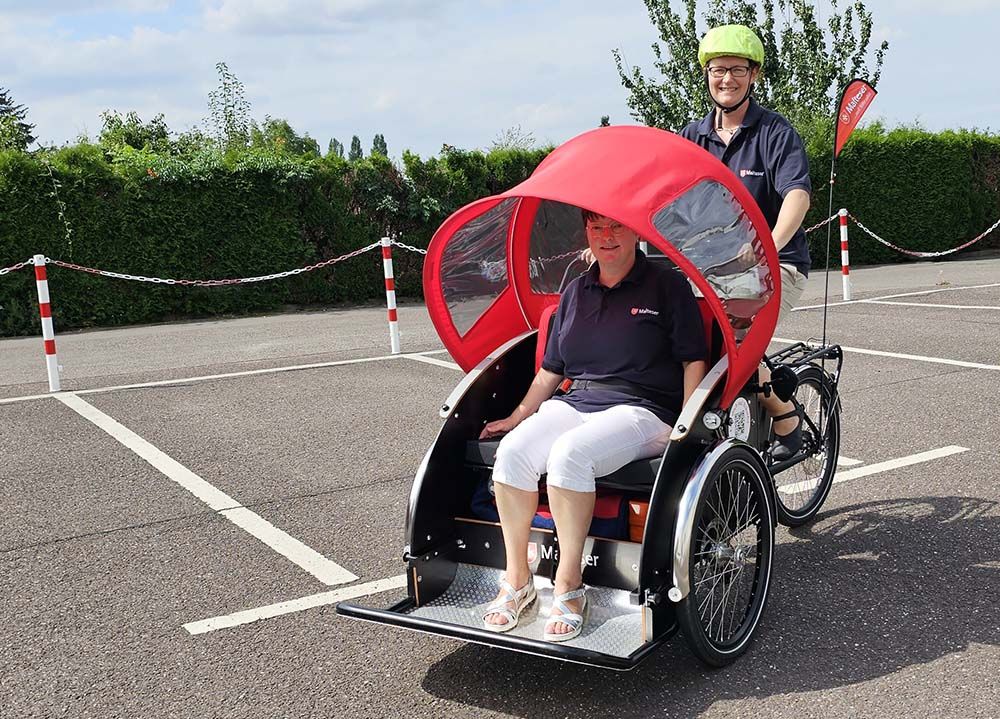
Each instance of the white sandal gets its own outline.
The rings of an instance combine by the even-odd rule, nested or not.
[[[543,637],[546,641],[555,642],[564,642],[575,638],[581,633],[584,623],[584,617],[587,607],[586,587],[582,586],[577,589],[563,594],[554,596],[552,609],[561,612],[557,615],[551,615],[545,626]],[[565,602],[583,597],[583,602],[579,613],[572,613]],[[571,631],[563,633],[550,633],[548,630],[549,625],[560,623],[570,627]]]
[[[486,630],[497,632],[506,632],[516,627],[521,613],[536,599],[536,593],[533,576],[522,588],[516,589],[505,579],[501,579],[499,583],[504,593],[488,606],[482,615],[483,625]],[[486,621],[487,617],[496,614],[504,617],[508,620],[502,624],[493,624]],[[513,610],[506,605],[514,603],[515,609]]]

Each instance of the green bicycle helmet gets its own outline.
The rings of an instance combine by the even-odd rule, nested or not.
[[[759,64],[763,64],[764,56],[764,50],[762,42],[754,31],[744,25],[727,25],[714,28],[708,31],[702,39],[699,46],[698,59],[703,69],[712,58],[723,56],[732,56],[745,58]]]
[[[705,69],[709,61],[717,57],[729,56],[745,58],[759,66],[763,64],[764,56],[763,43],[754,31],[743,25],[724,25],[709,30],[704,36],[699,44],[698,57],[701,67]],[[721,112],[727,114],[732,113],[749,100],[753,87],[752,81],[748,86],[743,98],[736,105],[725,106],[711,98]],[[711,97],[711,90],[706,69],[705,76],[706,87]],[[718,122],[721,128],[722,119],[720,114]]]

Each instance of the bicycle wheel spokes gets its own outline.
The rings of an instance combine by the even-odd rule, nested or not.
[[[761,538],[761,513],[758,496],[740,470],[730,469],[720,476],[711,494],[698,530],[701,543],[697,555],[693,590],[696,597],[699,616],[706,635],[719,644],[726,644],[739,630],[749,610],[758,568],[757,560]]]
[[[809,505],[821,483],[831,459],[828,455],[824,434],[815,434],[818,428],[821,432],[828,419],[828,412],[822,399],[821,391],[818,385],[809,382],[800,384],[797,394],[797,398],[802,406],[804,413],[812,422],[803,421],[803,448],[812,453],[806,459],[776,475],[775,480],[776,487],[780,493],[780,500],[787,509],[793,512],[799,511]]]

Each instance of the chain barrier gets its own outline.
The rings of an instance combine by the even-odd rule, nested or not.
[[[150,277],[104,270],[46,257],[45,263],[68,269],[111,278],[159,284],[201,287],[228,286],[261,282],[279,279],[320,269],[352,258],[372,250],[380,246],[380,242],[375,242],[341,256],[300,268],[266,275],[242,278],[198,280]],[[0,277],[34,263],[31,258],[25,261],[6,268],[0,268]],[[392,244],[404,249],[423,255],[427,255],[427,250],[393,240]]]
[[[19,270],[26,266],[33,265],[33,259],[29,258],[28,260],[18,263],[9,267],[4,268],[0,268],[0,276]]]
[[[309,266],[272,274],[253,277],[226,279],[204,280],[174,279],[150,277],[113,272],[79,265],[46,257],[44,262],[64,268],[112,278],[160,284],[202,287],[225,286],[254,283],[272,280],[300,274],[332,265],[357,256],[378,247],[380,243],[376,242],[336,258],[332,258]]]
[[[809,228],[804,230],[804,233],[807,234],[828,224],[838,218],[839,214],[835,214],[825,220],[824,220]]]
[[[582,251],[581,249],[574,249],[555,256],[540,258],[534,258],[532,261],[543,264],[547,262],[550,262],[568,258],[576,255],[580,255]]]
[[[391,244],[406,250],[412,251],[422,255],[426,255],[428,251],[414,246],[405,244],[393,239],[391,242]]]
[[[926,252],[907,250],[891,243],[883,239],[864,225],[855,217],[849,214],[850,219],[861,229],[877,241],[888,247],[901,253],[916,257],[927,258],[938,257],[954,253],[966,248],[984,238],[995,230],[1000,226],[1000,218],[988,229],[975,238],[957,247],[948,250],[935,252]]]
[[[341,256],[300,268],[261,276],[241,278],[201,280],[161,278],[126,274],[97,269],[46,257],[44,262],[68,269],[118,279],[160,284],[205,287],[238,285],[268,281],[305,273],[333,265],[372,250],[380,246],[380,242],[375,242]],[[914,257],[927,258],[939,257],[960,251],[978,242],[1000,227],[1000,219],[977,237],[952,249],[935,252],[927,252],[908,250],[887,241],[868,228],[853,215],[848,213],[849,218],[861,229],[875,240],[894,250]],[[0,269],[0,277],[33,264],[32,258],[14,265]],[[403,249],[422,255],[427,255],[427,250],[403,243],[393,239],[391,244]],[[553,257],[536,259],[532,261],[541,264],[550,261],[562,259],[578,253],[577,249]],[[839,215],[835,214],[803,231],[808,234],[824,226],[837,219]]]

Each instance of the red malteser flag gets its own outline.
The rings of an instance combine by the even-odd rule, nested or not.
[[[844,144],[877,94],[875,89],[866,80],[854,79],[846,87],[841,97],[836,125],[835,144],[834,156],[838,156]]]

